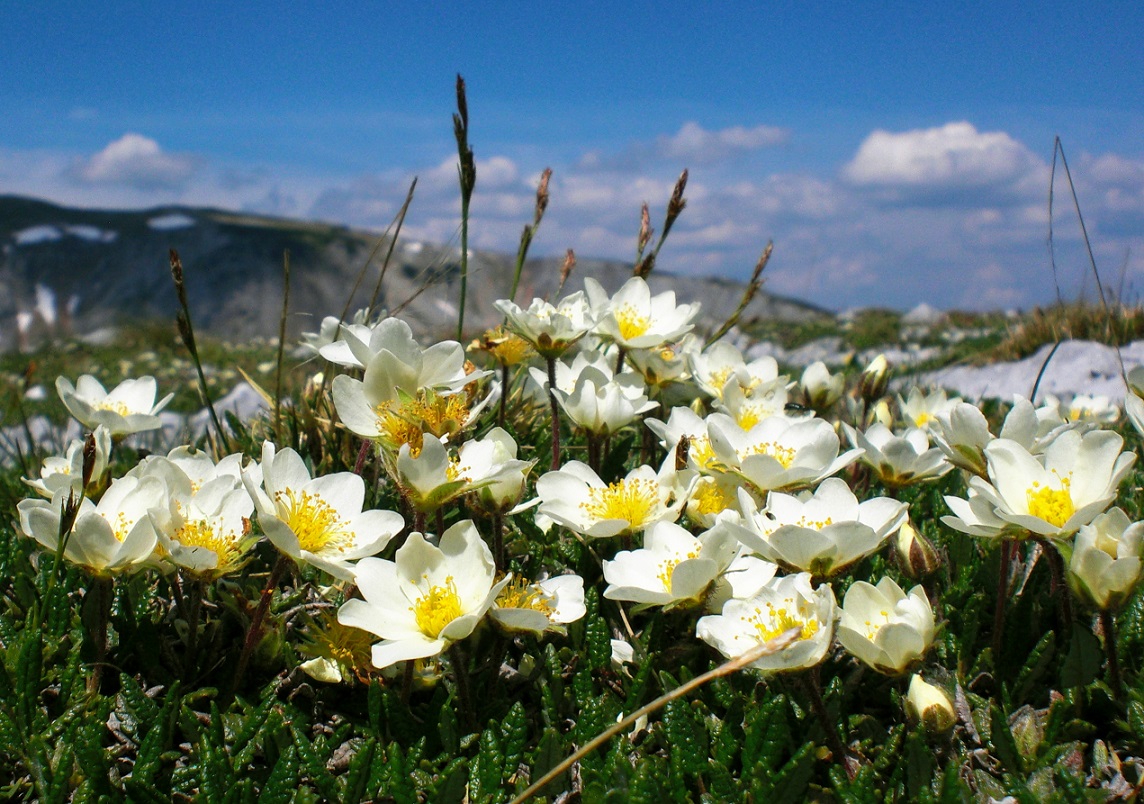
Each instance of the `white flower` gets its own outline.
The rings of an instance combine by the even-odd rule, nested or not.
[[[989,483],[978,476],[970,479],[970,499],[966,502],[954,497],[945,498],[956,516],[942,518],[951,527],[976,535],[1000,535],[1004,531],[1020,530],[1037,536],[1057,538],[1066,537],[1090,522],[1114,500],[1119,485],[1134,463],[1135,454],[1120,452],[1124,441],[1118,434],[1106,431],[1095,431],[1082,434],[1074,430],[1059,435],[1040,457],[1033,456],[1017,442],[1002,438],[994,440],[985,449]],[[997,519],[1004,524],[994,530]]]
[[[942,449],[929,447],[929,436],[924,429],[913,428],[900,435],[896,435],[882,423],[874,423],[864,433],[844,423],[843,427],[852,445],[865,451],[861,460],[872,468],[886,486],[897,487],[935,479],[943,476],[952,469],[952,464],[946,461]]]
[[[339,359],[328,358],[332,362],[347,366],[358,367],[362,365],[353,354],[347,342],[348,337],[353,337],[360,345],[368,345],[372,329],[379,324],[380,320],[370,324],[369,319],[370,310],[365,307],[355,311],[350,321],[344,321],[335,316],[326,316],[321,320],[318,332],[303,332],[300,337],[299,353],[306,358],[320,353],[323,349],[336,343],[339,346],[330,352]],[[384,319],[386,314],[382,311],[379,318]]]
[[[860,502],[845,482],[837,478],[829,478],[811,495],[808,491],[798,496],[772,492],[768,495],[766,509],[756,512],[752,498],[741,490],[740,497],[743,514],[743,527],[738,528],[737,535],[743,544],[765,558],[787,567],[821,576],[833,575],[877,549],[907,520],[907,505],[889,498],[879,497]]]
[[[57,378],[56,387],[61,399],[73,417],[90,430],[104,424],[114,439],[135,433],[157,429],[162,425],[157,414],[174,398],[172,393],[155,403],[157,388],[155,379],[149,376],[125,380],[108,393],[96,378],[90,375],[81,375],[75,386],[63,376]]]
[[[1048,395],[1045,400],[1046,406],[1056,406],[1059,410],[1062,419],[1071,422],[1081,421],[1109,425],[1115,424],[1120,418],[1120,407],[1113,402],[1107,395],[1076,394],[1067,405],[1054,396]]]
[[[606,485],[587,464],[572,460],[558,470],[544,474],[537,482],[536,492],[540,500],[539,514],[583,536],[600,538],[623,534],[634,534],[661,520],[674,521],[678,518],[694,476],[693,471],[676,472],[668,468],[674,458],[670,456],[658,475],[651,467],[644,465],[636,467],[622,480]]]
[[[595,331],[625,349],[650,349],[676,340],[693,328],[692,320],[698,315],[701,305],[697,303],[676,306],[674,291],[667,291],[653,297],[646,281],[640,277],[631,277],[610,300],[601,285],[594,278],[585,278],[586,292],[598,318]]]
[[[517,459],[517,444],[508,432],[499,427],[494,427],[480,440],[466,442],[461,448],[459,457],[460,471],[467,477],[491,478],[482,482],[473,495],[473,501],[483,511],[490,514],[507,511],[518,504],[523,493],[525,482],[537,460],[525,461]]]
[[[1080,529],[1073,544],[1069,568],[1069,583],[1080,598],[1099,609],[1112,610],[1120,607],[1132,594],[1140,580],[1144,555],[1144,522],[1132,522],[1120,508],[1114,507]]]
[[[497,309],[506,315],[511,329],[531,343],[540,355],[547,358],[557,357],[595,326],[595,318],[584,292],[576,292],[554,304],[535,297],[527,309],[522,309],[512,301],[501,299],[493,303]]]
[[[244,482],[254,502],[263,531],[278,550],[296,561],[309,563],[342,580],[352,580],[353,573],[352,561],[379,553],[404,526],[404,518],[396,512],[377,510],[362,511],[365,492],[363,479],[354,473],[344,472],[312,478],[300,456],[292,449],[276,450],[275,445],[268,441],[263,444],[262,472],[264,489],[257,486],[255,475],[244,472]]]
[[[366,557],[356,565],[354,579],[364,599],[349,600],[340,608],[337,619],[340,623],[367,631],[382,639],[372,647],[372,662],[381,669],[397,662],[436,656],[453,642],[469,636],[511,578],[507,576],[494,585],[495,568],[491,553],[470,519],[451,526],[440,536],[440,547],[432,545],[419,533],[413,532],[396,553],[394,561]]]
[[[935,633],[934,613],[922,586],[914,586],[907,595],[890,577],[885,577],[875,586],[863,581],[857,581],[848,589],[844,599],[837,633],[839,641],[847,651],[877,671],[891,675],[899,674],[921,659],[933,641]]]
[[[714,580],[726,569],[737,552],[738,544],[733,533],[727,527],[716,527],[697,537],[673,522],[660,521],[645,530],[643,549],[617,552],[613,560],[603,562],[603,575],[608,584],[604,598],[668,607],[700,600]]]
[[[709,396],[721,399],[728,383],[734,381],[745,391],[750,391],[759,386],[780,380],[777,361],[773,356],[763,356],[747,364],[739,348],[726,341],[719,341],[702,351],[696,351],[691,356],[692,376],[701,389]],[[784,384],[788,380],[784,375],[781,380]]]
[[[39,479],[33,480],[24,478],[23,482],[45,498],[51,499],[59,490],[74,491],[78,497],[82,481],[85,440],[76,438],[69,445],[64,457],[51,456],[44,459]],[[98,425],[93,432],[95,448],[95,457],[87,493],[91,494],[97,489],[102,489],[102,482],[107,471],[112,442],[110,431],[106,426]]]
[[[566,632],[565,625],[580,619],[585,615],[583,580],[579,575],[570,574],[557,576],[533,583],[525,581],[512,581],[502,589],[489,613],[496,624],[510,633],[517,632],[531,633],[538,636],[548,631],[562,634]]]
[[[450,456],[445,443],[431,434],[424,434],[421,449],[415,453],[409,444],[402,445],[396,461],[396,479],[407,501],[418,511],[430,513],[460,496],[500,482],[516,483],[530,466],[529,462],[507,458],[504,441],[498,434],[490,440],[469,441],[464,444],[455,457]]]
[[[732,561],[716,580],[709,593],[706,604],[709,613],[719,613],[729,599],[748,599],[755,596],[763,587],[772,581],[777,573],[778,565],[760,558],[752,554],[744,547],[740,547]]]
[[[898,395],[898,406],[901,418],[910,428],[928,429],[935,426],[939,417],[954,407],[960,401],[956,399],[948,399],[945,391],[940,389],[928,394],[915,386],[910,389],[906,400]]]
[[[764,656],[748,665],[765,672],[776,672],[810,668],[821,662],[832,642],[836,609],[836,602],[831,585],[824,583],[814,590],[809,573],[802,573],[775,579],[748,600],[727,600],[720,615],[708,615],[698,620],[696,635],[729,658],[738,657],[750,650],[792,631],[798,631],[794,642],[776,653]]]
[[[804,397],[809,406],[820,412],[827,410],[841,398],[845,387],[845,378],[842,373],[831,374],[823,361],[816,361],[806,367],[800,379],[800,384]]]
[[[124,477],[112,482],[97,505],[87,498],[82,500],[63,554],[65,558],[97,575],[106,575],[141,568],[150,557],[156,544],[156,535],[147,512],[167,505],[166,491],[161,481],[155,478]],[[62,509],[67,502],[70,489],[60,489],[51,501],[24,499],[17,505],[21,530],[51,552],[57,551]]]
[[[784,377],[767,383],[761,383],[749,391],[744,390],[742,386],[736,383],[728,383],[721,398],[714,403],[715,409],[729,415],[743,430],[749,430],[761,422],[772,417],[785,417],[795,419],[805,419],[810,414],[803,412],[788,415],[787,406],[789,395]]]
[[[698,471],[707,471],[715,458],[707,433],[708,427],[707,422],[688,407],[673,407],[666,422],[653,418],[648,418],[645,423],[660,439],[660,445],[670,453],[675,454],[681,440],[686,438],[688,462],[690,466]]]
[[[613,434],[634,421],[636,417],[658,406],[644,395],[632,396],[626,388],[599,371],[590,367],[581,372],[571,393],[565,393],[557,388],[555,395],[561,407],[574,424],[593,435],[604,437]]]
[[[726,415],[713,414],[707,418],[707,431],[715,458],[730,471],[747,481],[760,493],[775,489],[791,490],[810,486],[839,471],[860,457],[862,450],[855,449],[839,455],[839,438],[833,427],[824,420],[816,418],[794,420],[783,417],[770,417],[746,432]]]
[[[688,519],[705,527],[713,527],[717,521],[728,516],[739,517],[738,492],[742,485],[738,478],[732,475],[700,476],[692,488],[685,509]]]

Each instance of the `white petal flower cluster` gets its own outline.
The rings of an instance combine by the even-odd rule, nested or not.
[[[134,433],[157,429],[162,426],[158,414],[174,398],[171,393],[156,403],[157,385],[155,379],[149,376],[125,380],[109,392],[104,387],[96,378],[90,375],[81,375],[74,386],[69,380],[61,376],[57,378],[56,387],[61,399],[71,415],[86,427],[93,430],[103,424],[114,438],[118,439]]]

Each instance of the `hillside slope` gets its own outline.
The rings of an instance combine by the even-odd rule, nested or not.
[[[0,349],[15,348],[21,339],[34,342],[52,334],[84,334],[149,318],[173,320],[177,305],[169,273],[168,252],[172,247],[181,254],[196,328],[234,340],[277,334],[283,293],[282,266],[284,251],[291,253],[290,336],[315,328],[323,315],[339,315],[361,270],[378,240],[377,234],[339,226],[179,206],[130,211],[72,209],[28,198],[0,195]],[[395,251],[379,297],[380,305],[398,309],[421,337],[437,337],[453,331],[459,292],[459,249],[402,240]],[[466,328],[474,333],[501,320],[492,303],[509,292],[514,255],[474,251],[471,256]],[[681,301],[702,300],[705,326],[716,326],[734,310],[743,292],[742,284],[718,278],[674,276],[656,271],[650,280],[655,292],[673,288]],[[744,318],[805,319],[827,314],[801,302],[759,293]],[[560,259],[529,260],[523,273],[519,298],[554,293],[559,279]],[[630,265],[614,261],[583,259],[565,290],[580,289],[584,276],[594,276],[612,291],[630,276]],[[387,246],[383,246],[350,303],[351,311],[370,302]]]

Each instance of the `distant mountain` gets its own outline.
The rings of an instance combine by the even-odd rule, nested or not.
[[[178,306],[169,272],[168,251],[176,248],[182,259],[195,328],[232,340],[277,335],[283,294],[283,253],[289,250],[291,270],[289,335],[316,329],[323,315],[340,315],[362,269],[380,239],[377,234],[341,226],[171,205],[142,211],[77,210],[23,197],[0,196],[0,351],[53,334],[85,334],[130,324],[147,317],[173,321]],[[398,309],[420,337],[440,337],[454,331],[459,293],[459,249],[402,239],[395,249],[379,295],[379,306]],[[509,293],[515,257],[510,254],[471,252],[466,328],[474,334],[502,320],[492,303]],[[701,300],[705,326],[716,327],[736,308],[744,289],[741,283],[710,277],[672,276],[656,269],[650,280],[654,293],[673,288],[681,301]],[[759,292],[743,317],[800,320],[827,315],[825,311],[794,300]],[[518,299],[554,293],[559,282],[560,258],[531,259],[524,267]],[[631,275],[631,264],[585,258],[578,263],[565,291],[580,289],[584,276],[592,276],[613,291]],[[388,242],[381,247],[350,301],[350,311],[365,306],[373,295]]]

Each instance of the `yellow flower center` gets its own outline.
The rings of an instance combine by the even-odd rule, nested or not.
[[[731,490],[708,478],[703,478],[697,485],[692,496],[692,510],[699,515],[714,515],[728,509],[737,501]]]
[[[705,436],[692,436],[689,448],[689,456],[700,470],[705,469],[715,460],[715,454],[709,438]]]
[[[764,609],[757,607],[751,620],[758,634],[760,642],[768,642],[795,628],[799,629],[798,640],[805,640],[814,636],[821,629],[818,620],[804,603],[797,603],[792,597],[783,600],[784,606],[776,607],[773,603],[767,602]]]
[[[917,428],[922,429],[930,422],[934,420],[934,418],[929,412],[923,411],[914,416],[914,422]]]
[[[457,481],[468,482],[469,478],[462,472],[463,468],[459,457],[450,457],[448,465],[446,468],[446,477],[448,481]]]
[[[555,612],[554,598],[543,591],[539,585],[530,583],[523,579],[514,579],[501,591],[496,600],[497,606],[501,608],[524,609],[536,611],[549,617]]]
[[[1044,520],[1057,527],[1062,527],[1075,512],[1075,507],[1070,494],[1071,478],[1067,477],[1061,480],[1061,489],[1055,489],[1043,485],[1035,481],[1027,491],[1028,511],[1031,516]]]
[[[113,519],[107,514],[101,514],[111,526],[115,537],[119,542],[123,542],[136,522],[133,520],[129,520],[124,512],[116,512]]]
[[[499,327],[487,332],[482,339],[481,346],[495,357],[500,364],[510,366],[519,364],[530,358],[534,351],[528,341],[514,333],[508,332]]]
[[[447,576],[445,586],[431,586],[428,592],[416,601],[410,610],[414,612],[416,623],[421,632],[432,639],[436,639],[448,624],[463,614],[457,590],[452,576]]]
[[[598,520],[624,520],[630,523],[630,530],[638,529],[648,521],[659,506],[659,483],[653,479],[637,479],[614,482],[606,487],[589,488],[589,499],[580,506],[588,515]]]
[[[872,642],[874,642],[880,630],[890,622],[890,612],[881,609],[873,619],[869,619],[864,622],[866,630],[866,638]]]
[[[419,423],[409,418],[404,412],[402,406],[394,402],[386,402],[374,407],[378,428],[382,433],[381,440],[397,452],[404,443],[410,446],[411,457],[417,457],[420,453],[423,441],[423,431]]]
[[[810,529],[819,530],[834,523],[832,517],[828,516],[820,520],[809,519],[807,516],[802,516],[795,524]]]
[[[353,534],[349,532],[333,507],[319,497],[308,492],[297,492],[291,489],[276,493],[276,500],[279,516],[295,534],[302,550],[316,554],[333,551],[343,552],[353,544]]]
[[[701,553],[701,547],[697,546],[692,550],[684,555],[677,556],[666,560],[660,563],[659,568],[658,577],[663,585],[665,591],[669,593],[672,591],[672,578],[675,568],[685,560],[699,558]]]
[[[651,321],[650,317],[645,315],[632,304],[626,304],[614,313],[621,337],[626,341],[644,335],[650,329]]]
[[[783,468],[789,468],[792,464],[796,455],[796,449],[782,445],[776,442],[762,442],[747,449],[747,455],[754,455],[756,454],[767,455],[778,461]]]
[[[236,563],[241,555],[239,535],[233,532],[217,533],[208,520],[201,519],[187,522],[174,534],[174,540],[187,547],[199,547],[213,552],[217,557],[216,570],[222,570]]]
[[[130,412],[124,402],[113,402],[105,399],[92,406],[96,409],[101,410],[112,411],[123,417],[130,415]]]

